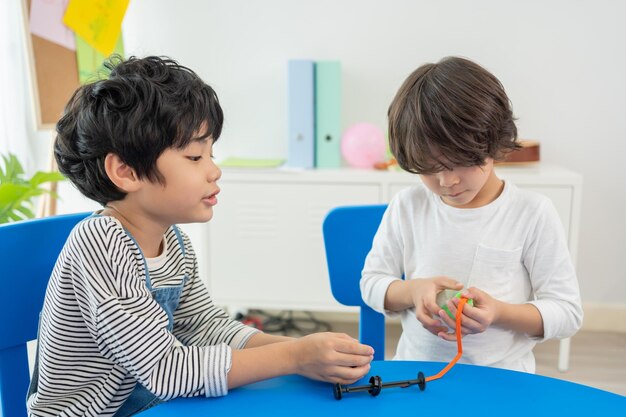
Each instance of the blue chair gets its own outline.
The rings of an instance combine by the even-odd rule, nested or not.
[[[26,405],[26,396],[30,379],[26,342],[36,339],[40,312],[42,308],[47,284],[57,258],[72,228],[90,213],[79,214],[63,215],[0,225],[0,267],[1,271],[0,286],[3,290],[0,310],[0,417],[23,417],[27,416]]]
[[[387,205],[371,205],[367,206],[353,206],[339,207],[330,211],[323,222],[323,234],[328,268],[332,294],[337,301],[343,305],[360,307],[359,328],[359,340],[363,343],[371,346],[375,349],[374,360],[384,360],[385,334],[385,321],[384,316],[368,307],[362,299],[359,284],[365,259],[371,248],[373,239]]]

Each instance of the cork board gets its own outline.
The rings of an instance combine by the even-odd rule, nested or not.
[[[36,116],[38,129],[52,129],[62,114],[65,105],[73,93],[79,86],[76,52],[68,49],[30,33],[29,26],[30,0],[23,0],[27,51],[29,58],[30,75],[33,98],[34,112]]]

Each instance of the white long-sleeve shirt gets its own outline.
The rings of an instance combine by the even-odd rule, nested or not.
[[[196,257],[188,237],[183,232],[184,255],[172,227],[165,234],[162,256],[144,261],[140,249],[114,217],[94,216],[80,223],[72,232],[59,257],[48,285],[41,319],[39,341],[39,383],[37,393],[29,398],[28,407],[30,416],[112,416],[130,394],[138,381],[163,400],[183,396],[218,396],[227,394],[227,374],[231,365],[231,349],[241,349],[256,330],[230,319],[225,312],[214,305],[199,276]],[[179,304],[173,316],[173,331],[167,331],[168,316],[152,297],[145,283],[145,267],[147,263],[152,287],[157,288],[181,284],[186,273],[189,277],[183,288]]]
[[[463,356],[460,362],[511,369],[534,373],[535,361],[532,349],[538,341],[571,336],[581,327],[583,314],[576,275],[567,247],[562,225],[554,207],[548,198],[506,182],[502,193],[496,200],[481,208],[461,209],[447,205],[422,184],[403,190],[394,197],[384,215],[362,272],[361,289],[364,301],[376,311],[389,315],[395,315],[383,308],[386,290],[394,280],[427,278],[443,275],[453,278],[469,287],[474,286],[507,303],[532,303],[539,311],[543,320],[544,336],[540,339],[493,326],[482,333],[464,336],[463,341]],[[427,331],[416,318],[414,308],[400,313],[403,330],[394,360],[422,360],[448,362],[456,355],[456,343],[445,341]]]

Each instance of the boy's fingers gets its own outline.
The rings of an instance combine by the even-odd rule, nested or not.
[[[362,344],[357,341],[351,340],[339,340],[335,349],[339,352],[347,354],[366,356],[372,356],[374,353],[374,349],[370,346]]]
[[[450,333],[443,331],[436,334],[442,339],[448,341],[456,341],[456,334],[454,333]]]
[[[424,316],[424,320],[420,320],[424,328],[434,335],[436,335],[440,332],[448,330],[444,323],[440,320],[433,317],[429,315],[428,316]],[[418,319],[419,321],[419,316]]]
[[[436,282],[440,290],[441,289],[448,289],[446,288],[455,289],[460,289],[464,286],[461,283],[451,278],[447,277],[439,277]]]
[[[481,323],[480,317],[473,317],[464,314],[462,325],[463,328],[469,330],[469,333],[475,333],[481,331],[483,327]],[[480,309],[475,309],[476,312],[477,310],[480,314]]]
[[[435,327],[425,327],[429,332],[436,336],[440,333],[449,331],[448,330],[448,328],[444,326],[439,326]]]
[[[454,329],[456,325],[456,321],[450,318],[447,313],[443,310],[440,310],[439,315],[439,316],[444,323],[449,327],[453,329]],[[456,312],[452,313],[455,314]]]
[[[478,322],[482,321],[482,317],[484,313],[481,309],[466,303],[463,309],[463,316],[465,316],[463,321],[463,325],[470,322],[470,320],[474,322]],[[455,302],[455,308],[458,303],[459,302]]]
[[[337,359],[334,362],[334,364],[346,367],[361,367],[369,364],[372,360],[372,356],[359,355],[342,353],[338,353]]]
[[[465,334],[475,333],[481,329],[480,320],[480,309],[474,308],[471,306],[466,304],[463,310],[463,314],[461,323],[462,329],[462,333]],[[454,321],[442,310],[440,316],[450,328],[455,329],[456,327],[456,314],[457,310],[455,307],[454,309],[449,306],[450,311],[455,317]]]
[[[423,326],[424,327],[433,333],[433,329],[438,329],[445,328],[445,327],[441,322],[440,320],[433,318],[429,315],[418,315],[417,319]]]
[[[471,287],[465,291],[463,291],[462,296],[473,299],[475,303],[479,303],[484,300],[485,293],[481,290],[475,287]]]
[[[435,299],[431,300],[425,301],[423,307],[431,314],[437,314],[438,312],[441,308],[441,306],[437,305],[435,301]]]
[[[344,384],[350,384],[355,382],[361,378],[368,373],[370,369],[370,364],[356,367],[350,367],[338,366],[333,368],[331,375],[329,375],[332,382]]]
[[[440,308],[441,307],[437,307],[432,311],[424,305],[422,305],[421,308],[416,308],[415,311],[417,320],[421,322],[425,326],[440,326],[441,324],[439,320],[433,317],[434,314],[435,316]]]

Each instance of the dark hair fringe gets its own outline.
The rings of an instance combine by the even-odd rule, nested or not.
[[[388,110],[390,148],[398,163],[405,170],[419,174],[430,174],[460,166],[481,166],[488,157],[499,161],[508,153],[520,147],[517,141],[517,133],[510,101],[498,79],[479,65],[464,58],[448,57],[435,64],[430,63],[421,66],[406,79],[398,91]]]

